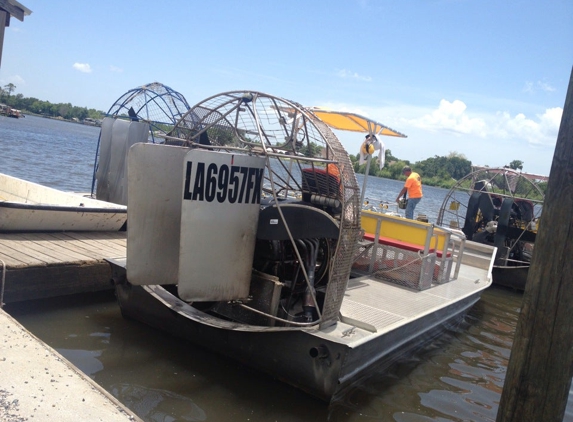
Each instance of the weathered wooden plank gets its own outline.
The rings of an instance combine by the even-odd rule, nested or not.
[[[44,253],[36,247],[34,247],[33,243],[23,237],[19,234],[11,237],[11,243],[5,242],[4,243],[7,247],[10,243],[10,247],[29,257],[28,261],[30,264],[34,264],[40,261],[46,264],[54,263],[59,262],[53,256]]]
[[[105,240],[115,242],[119,244],[125,244],[127,237],[127,232],[116,231],[118,232],[94,232],[90,235],[90,239]],[[81,233],[75,232],[67,232],[73,234],[79,234]]]
[[[94,248],[89,242],[82,242],[69,237],[65,234],[61,233],[50,233],[50,236],[54,241],[60,248],[70,250],[75,252],[85,257],[84,259],[91,260],[102,260],[102,252],[98,249]]]
[[[108,239],[102,237],[95,234],[88,237],[85,234],[76,232],[68,232],[64,234],[69,237],[71,242],[79,247],[89,248],[94,251],[98,251],[101,257],[110,257],[125,256],[125,250],[126,246],[115,243],[108,242]]]
[[[55,251],[51,249],[38,244],[35,241],[24,238],[18,241],[18,249],[28,254],[36,256],[46,262],[48,265],[61,263],[66,261],[62,256]]]
[[[125,256],[126,246],[126,232],[120,233],[68,232],[64,233],[0,233],[0,257],[6,264],[6,279],[4,297],[6,303],[102,290],[113,288],[110,282],[111,272],[108,262],[103,261],[105,257]]]
[[[127,240],[126,232],[101,232],[99,233],[95,233],[93,237],[90,237],[90,242],[94,242],[94,244],[98,244],[114,250],[118,252],[125,252]]]
[[[44,267],[32,267],[17,269],[8,269],[5,278],[4,303],[7,303],[61,296],[79,293],[86,293],[110,289],[114,288],[110,282],[111,274],[110,266],[106,262],[94,262],[87,264],[79,264],[55,265]]]
[[[125,255],[126,249],[126,241],[123,242],[123,244],[119,244],[114,240],[110,240],[100,239],[102,240],[93,239],[93,244],[110,251],[114,252],[116,255],[113,256],[117,256],[118,253]]]
[[[24,10],[16,5],[11,3],[6,0],[0,0],[0,9],[1,9],[7,12],[12,16],[18,19],[18,20],[23,21],[24,19]]]
[[[9,241],[5,241],[0,239],[0,259],[2,259],[8,267],[17,267],[31,265],[41,266],[47,264],[45,262],[34,257],[26,254],[20,251],[14,247],[14,243]]]
[[[68,247],[63,247],[63,243],[49,234],[45,233],[28,233],[23,236],[39,248],[39,250],[45,250],[50,251],[49,254],[61,262],[81,262],[93,260],[93,257],[82,253],[79,250]]]
[[[4,260],[8,266],[41,265],[53,264],[61,262],[78,262],[90,260],[101,260],[106,257],[125,256],[126,244],[125,234],[105,236],[93,236],[89,233],[5,233],[0,235],[0,256],[5,256]]]
[[[572,70],[554,155],[541,220],[542,229],[538,232],[532,261],[528,274],[521,312],[517,326],[497,416],[497,422],[548,421],[562,421],[564,416],[571,384],[573,365],[573,323],[573,243],[570,238],[573,233],[573,125],[573,74]]]
[[[64,233],[34,233],[34,238],[42,239],[49,241],[48,245],[53,245],[63,252],[71,250],[70,257],[77,255],[77,259],[80,261],[89,260],[101,260],[103,256],[101,250],[98,246],[94,247],[94,242],[89,239],[89,235],[85,235],[86,239],[83,241],[79,241]]]

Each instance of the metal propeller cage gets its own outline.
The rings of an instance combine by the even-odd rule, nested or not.
[[[333,251],[334,256],[327,293],[320,320],[322,324],[328,324],[337,319],[349,275],[354,251],[360,230],[360,208],[359,189],[349,157],[338,139],[328,127],[308,109],[294,102],[260,92],[248,91],[232,91],[213,96],[192,107],[175,126],[170,136],[166,136],[166,144],[183,145],[239,154],[255,154],[265,156],[267,160],[263,186],[263,195],[271,199],[278,210],[286,199],[308,201],[337,218],[340,230],[339,240]],[[299,250],[295,240],[290,238],[300,258],[303,253]]]

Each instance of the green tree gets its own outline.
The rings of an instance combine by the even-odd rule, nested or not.
[[[10,83],[6,85],[5,84],[4,88],[7,93],[8,93],[8,98],[16,88],[16,86],[12,83]]]
[[[308,157],[316,157],[321,154],[320,153],[321,147],[317,144],[313,142],[309,142],[307,145],[303,145],[300,149],[299,152]]]
[[[523,161],[519,160],[514,160],[509,163],[509,167],[512,169],[517,170],[522,170],[523,168]]]
[[[52,117],[61,117],[69,120],[76,118],[81,121],[88,117],[95,119],[101,119],[105,113],[94,109],[88,109],[84,107],[73,106],[69,103],[65,104],[53,104],[47,101],[43,101],[32,97],[25,97],[21,94],[11,95],[16,87],[14,84],[7,84],[4,88],[0,88],[0,99],[6,104],[12,107],[29,113]]]
[[[385,163],[390,163],[394,161],[398,161],[399,159],[393,156],[391,151],[390,149],[386,149],[385,152]]]

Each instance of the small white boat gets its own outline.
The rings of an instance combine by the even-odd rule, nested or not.
[[[241,91],[219,94],[189,109],[163,144],[136,143],[128,150],[127,171],[129,203],[126,258],[109,259],[122,314],[162,329],[258,369],[328,402],[376,367],[386,365],[406,350],[421,346],[462,315],[480,298],[481,292],[490,285],[495,248],[458,238],[450,231],[430,224],[378,213],[369,213],[369,232],[361,230],[360,190],[348,155],[327,123],[310,109],[267,94]],[[378,135],[389,128],[364,118],[371,134]]]
[[[127,206],[120,205],[98,200],[78,194],[62,191],[0,173],[0,232],[43,232],[66,231],[116,231],[121,229],[127,221]]]

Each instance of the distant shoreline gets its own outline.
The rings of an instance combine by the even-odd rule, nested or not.
[[[60,116],[55,117],[47,115],[38,114],[29,112],[27,112],[24,114],[37,117],[50,119],[54,120],[67,122],[79,124],[96,127],[101,127],[101,123],[96,120],[86,122],[85,120],[83,121],[76,120],[72,119],[66,119]]]

